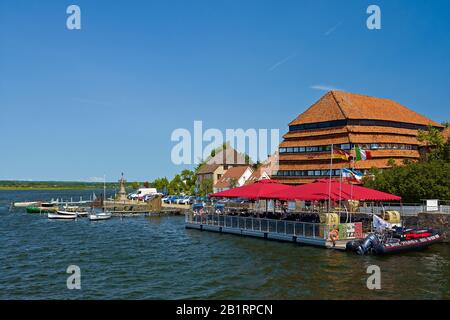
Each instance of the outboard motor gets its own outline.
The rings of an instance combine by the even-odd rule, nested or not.
[[[366,238],[356,250],[357,254],[362,255],[366,254],[368,251],[379,243],[378,237],[374,234],[372,234],[367,237]]]
[[[359,246],[362,244],[363,240],[361,239],[356,239],[358,240],[353,240],[346,243],[346,251],[349,251],[356,252]]]

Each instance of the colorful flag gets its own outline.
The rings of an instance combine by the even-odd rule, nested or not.
[[[355,180],[359,182],[361,182],[363,177],[363,173],[362,173],[358,171],[352,170],[354,177]]]
[[[364,160],[371,159],[372,157],[371,152],[366,150],[364,150],[359,147],[355,147],[355,150],[356,160]]]
[[[376,215],[373,215],[373,225],[374,229],[378,231],[382,231],[386,229],[391,229],[392,227],[392,225],[386,221]]]
[[[342,177],[349,180],[353,180],[358,182],[362,181],[363,175],[361,172],[354,170],[344,168],[343,170],[342,168]]]
[[[353,172],[349,169],[344,168],[343,170],[342,168],[342,177],[344,178],[351,179],[353,177],[352,173]]]
[[[341,149],[334,149],[332,152],[334,158],[342,159],[343,160],[348,161],[351,155],[348,152]]]

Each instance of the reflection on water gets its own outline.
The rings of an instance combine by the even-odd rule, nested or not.
[[[92,191],[0,191],[0,262],[0,299],[56,299],[60,298],[79,299],[233,299],[450,299],[450,245],[434,245],[425,251],[392,256],[357,256],[353,254],[293,244],[184,229],[184,217],[124,218],[92,223],[83,219],[75,221],[53,221],[46,219],[45,215],[27,214],[22,211],[8,212],[10,201],[77,196],[89,197]],[[79,265],[82,273],[82,290],[68,290],[66,286],[66,267],[71,264]],[[380,266],[382,273],[382,290],[373,291],[366,289],[367,267],[374,264]]]

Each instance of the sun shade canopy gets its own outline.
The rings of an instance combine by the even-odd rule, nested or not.
[[[335,201],[342,200],[376,201],[400,201],[401,197],[391,194],[343,182],[332,180],[322,179],[315,182],[290,188],[285,190],[276,191],[272,193],[265,194],[265,198],[284,200],[326,200],[330,198]]]
[[[267,199],[267,195],[273,193],[286,191],[295,187],[280,183],[274,180],[268,179],[264,179],[266,180],[261,180],[249,185],[246,185],[216,193],[210,194],[210,197],[236,198],[257,199]]]
[[[268,180],[262,180],[252,184],[239,187],[216,193],[210,194],[210,197],[235,198],[258,199],[295,200],[315,201],[320,200],[326,200],[330,199],[335,201],[344,200],[375,201],[401,201],[401,197],[391,194],[360,186],[334,180],[322,179],[308,184],[297,186],[292,186],[280,183],[274,180],[266,179]]]

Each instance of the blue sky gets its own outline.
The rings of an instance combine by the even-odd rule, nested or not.
[[[251,1],[247,0],[123,1],[49,1],[1,0],[0,9],[0,179],[65,180],[86,180],[107,175],[108,180],[116,180],[123,171],[129,180],[151,180],[159,176],[172,176],[183,168],[172,164],[170,154],[175,143],[170,140],[172,131],[178,127],[192,130],[194,120],[202,120],[204,128],[279,128],[282,135],[287,129],[287,124],[331,88],[393,99],[437,121],[450,120],[450,1],[444,1]],[[366,9],[370,3],[379,5],[382,13],[382,30],[368,30]],[[66,7],[71,4],[80,5],[82,30],[66,29]]]

